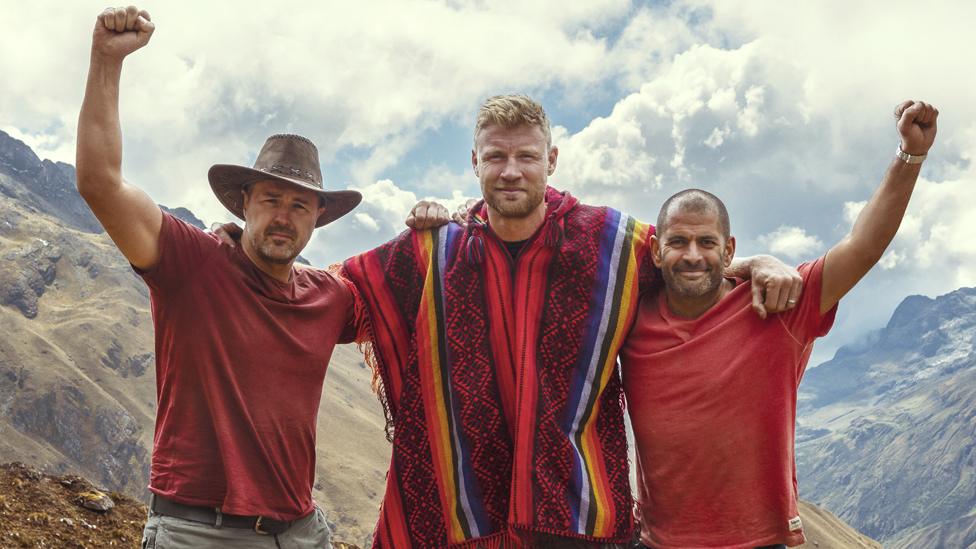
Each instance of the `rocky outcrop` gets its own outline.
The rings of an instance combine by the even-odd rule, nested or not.
[[[90,402],[85,393],[74,385],[62,385],[42,394],[21,394],[9,413],[14,427],[21,432],[45,441],[56,449],[73,463],[95,473],[98,481],[108,486],[130,489],[139,494],[144,494],[145,473],[148,469],[148,453],[140,438],[142,428],[132,416],[119,407],[98,406]],[[0,394],[11,392],[8,387],[0,390]],[[8,382],[0,378],[0,387]]]
[[[34,243],[24,248],[11,250],[3,254],[0,269],[0,305],[12,305],[18,308],[26,318],[35,318],[38,312],[37,307],[38,300],[48,285],[55,281],[57,264],[63,255],[60,248],[42,239],[35,239]]]

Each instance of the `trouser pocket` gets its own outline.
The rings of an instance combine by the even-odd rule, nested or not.
[[[147,526],[144,530],[142,537],[141,549],[155,549],[156,545],[156,528],[154,527],[151,528]]]

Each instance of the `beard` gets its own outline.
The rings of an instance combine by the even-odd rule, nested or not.
[[[544,197],[544,185],[541,189],[530,186],[524,189],[525,194],[517,200],[508,200],[501,198],[494,192],[483,193],[487,205],[502,217],[511,218],[524,218],[536,210]]]
[[[696,280],[687,280],[678,274],[685,270],[699,270],[686,268],[679,266],[662,268],[661,271],[667,288],[683,298],[699,298],[718,291],[721,287],[723,281],[724,270],[721,266],[725,264],[725,253],[720,257],[721,261],[717,266],[709,265],[704,276]]]
[[[253,249],[260,258],[268,263],[281,265],[288,264],[296,258],[302,249],[297,240],[297,233],[289,227],[278,225],[268,226],[262,235],[254,235],[251,241]],[[283,233],[290,236],[292,240],[287,240],[282,244],[277,244],[270,235],[271,232]]]

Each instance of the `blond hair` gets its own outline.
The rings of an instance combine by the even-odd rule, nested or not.
[[[542,106],[527,96],[523,95],[512,94],[510,95],[499,95],[488,98],[480,107],[474,133],[475,143],[479,133],[489,125],[498,125],[504,128],[514,128],[524,124],[539,126],[546,139],[547,149],[551,147],[551,133],[549,120]]]

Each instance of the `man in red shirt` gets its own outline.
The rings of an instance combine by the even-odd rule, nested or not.
[[[926,154],[934,141],[938,111],[926,103],[906,101],[894,110],[902,142],[880,186],[860,214],[850,233],[820,258],[799,267],[805,290],[792,310],[763,319],[752,314],[750,288],[740,280],[723,277],[723,268],[731,262],[736,246],[723,202],[707,192],[693,189],[676,194],[663,204],[651,246],[653,260],[662,271],[666,290],[643,297],[634,327],[620,353],[624,385],[637,444],[639,513],[642,544],[653,549],[699,547],[748,548],[803,544],[802,524],[797,509],[797,488],[793,447],[797,389],[815,339],[828,333],[839,301],[881,257],[899,227]]]
[[[316,148],[307,138],[275,134],[267,140],[252,168],[219,164],[210,169],[210,183],[219,200],[245,223],[241,247],[228,247],[215,238],[161,211],[145,192],[125,182],[120,174],[122,150],[118,108],[119,82],[124,57],[147,43],[154,29],[148,13],[132,8],[108,9],[95,21],[88,83],[79,121],[77,153],[77,187],[106,231],[150,288],[155,334],[158,409],[149,488],[153,495],[142,547],[280,547],[330,548],[330,532],[324,516],[311,499],[315,452],[315,423],[326,369],[335,344],[352,339],[352,293],[346,285],[325,271],[295,268],[294,261],[315,230],[351,211],[362,199],[357,191],[324,191]]]

